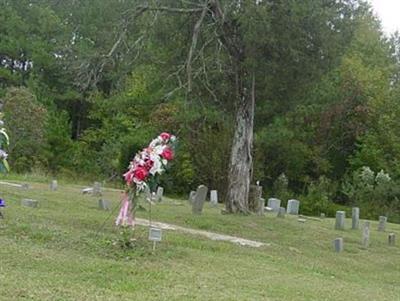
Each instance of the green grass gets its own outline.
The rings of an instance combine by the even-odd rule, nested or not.
[[[243,247],[226,242],[211,241],[201,237],[174,232],[163,231],[163,240],[152,254],[152,244],[147,241],[147,228],[137,226],[133,250],[120,248],[121,237],[120,230],[113,225],[115,215],[97,209],[97,198],[81,195],[79,185],[60,185],[58,192],[50,192],[44,181],[31,183],[32,188],[27,191],[0,185],[1,196],[7,200],[4,220],[0,220],[0,300],[320,300],[400,300],[400,248],[387,246],[387,233],[376,232],[377,222],[372,222],[371,245],[367,251],[360,247],[361,231],[348,230],[338,231],[333,230],[334,221],[330,218],[322,221],[309,220],[303,225],[293,217],[278,220],[273,214],[265,217],[221,215],[219,209],[206,206],[203,216],[192,216],[186,201],[169,199],[151,209],[154,220],[266,242],[272,245],[260,248]],[[340,254],[333,253],[332,240],[337,237],[344,237],[346,250]],[[41,201],[37,209],[21,207],[20,200],[26,196]],[[115,191],[106,191],[105,198],[111,200],[114,207],[118,204],[121,195]],[[388,231],[400,234],[400,225],[388,224]],[[148,211],[139,211],[138,216],[148,218]],[[109,217],[108,221],[101,230],[102,223]],[[347,229],[351,221],[347,220]]]

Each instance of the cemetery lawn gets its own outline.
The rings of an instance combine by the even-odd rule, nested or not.
[[[221,215],[219,208],[211,208],[207,202],[202,216],[192,216],[191,209],[185,200],[166,199],[152,208],[152,219],[192,228],[227,234],[264,242],[270,245],[259,248],[244,247],[227,242],[212,241],[202,237],[163,230],[163,240],[152,254],[152,244],[147,241],[147,228],[138,225],[134,249],[122,249],[120,230],[113,225],[116,214],[97,209],[97,198],[80,194],[81,186],[59,183],[59,190],[51,193],[47,183],[33,182],[29,190],[0,185],[1,197],[6,200],[5,219],[0,221],[0,300],[229,300],[400,300],[400,225],[388,224],[386,233],[377,232],[377,222],[372,222],[370,249],[364,250],[360,248],[361,230],[334,231],[334,219],[310,220],[303,224],[293,217],[278,220],[273,213],[265,217]],[[339,255],[333,252],[332,241],[337,237],[344,237],[345,251]],[[107,189],[103,198],[111,200],[113,208],[119,204],[120,192]],[[40,201],[38,208],[21,207],[20,202],[22,198],[31,198]],[[391,247],[387,245],[388,232],[396,232],[399,246]],[[139,211],[139,217],[148,218],[149,211]],[[346,219],[347,230],[351,225],[351,219]],[[108,217],[104,227],[99,228]]]

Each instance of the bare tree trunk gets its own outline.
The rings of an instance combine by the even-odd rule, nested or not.
[[[251,89],[246,89],[239,83],[240,86],[238,96],[240,97],[236,114],[236,121],[231,154],[229,175],[228,178],[228,190],[226,202],[226,211],[232,213],[248,213],[248,201],[249,187],[251,178],[252,166],[252,155],[253,135],[254,117],[255,95],[255,79],[253,74],[252,85]]]

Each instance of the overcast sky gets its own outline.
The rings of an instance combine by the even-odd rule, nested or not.
[[[381,19],[384,31],[389,34],[395,32],[396,30],[400,30],[400,0],[369,0],[380,19]]]

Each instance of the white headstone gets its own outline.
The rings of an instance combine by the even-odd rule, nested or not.
[[[56,191],[58,188],[58,184],[57,180],[52,180],[52,182],[50,184],[50,190],[52,191]]]
[[[272,209],[272,211],[277,212],[278,212],[281,206],[281,200],[276,198],[269,198],[267,203],[267,207],[273,208]]]
[[[286,209],[284,207],[280,207],[278,211],[277,217],[282,218],[284,218],[286,213]]]
[[[189,202],[191,205],[194,201],[195,196],[196,192],[195,191],[191,191],[189,197]]]
[[[335,229],[338,230],[344,230],[345,226],[345,211],[337,211],[336,214]]]
[[[217,190],[211,190],[210,193],[210,204],[213,206],[217,206],[218,204],[218,194]]]
[[[101,184],[100,182],[94,182],[93,188],[92,192],[94,196],[100,196],[102,195],[102,191]]]
[[[157,189],[156,197],[156,201],[159,202],[161,202],[163,198],[164,188],[160,186]]]
[[[93,188],[92,187],[88,187],[81,190],[82,194],[92,194],[93,192]]]
[[[359,208],[355,207],[353,208],[352,209],[352,229],[359,229],[359,212],[360,212]]]
[[[289,200],[288,199],[287,210],[287,214],[294,215],[298,215],[299,213],[299,211],[300,201],[293,199]]]

